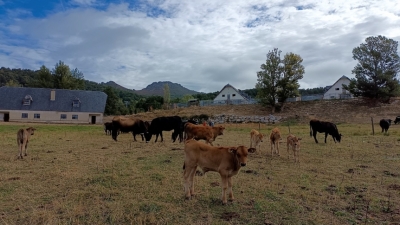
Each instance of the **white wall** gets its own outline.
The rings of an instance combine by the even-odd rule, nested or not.
[[[230,100],[244,100],[244,99],[234,88],[230,87],[225,87],[218,95],[214,100],[215,101],[219,101],[226,100],[228,99],[228,95],[230,95]]]
[[[79,112],[65,112],[43,111],[36,111],[10,110],[9,113],[10,116],[9,121],[26,122],[39,122],[62,123],[74,123],[87,124],[91,123],[91,116],[96,116],[96,124],[103,124],[103,114],[99,113]],[[22,118],[22,113],[27,113],[29,118]],[[61,119],[61,114],[66,114],[66,119]],[[34,118],[34,114],[40,114],[40,118]],[[72,119],[72,115],[77,115],[79,119]]]
[[[351,94],[348,91],[343,89],[342,84],[344,84],[349,85],[350,81],[351,80],[344,78],[342,78],[334,84],[324,95],[323,99],[339,99],[341,94]]]

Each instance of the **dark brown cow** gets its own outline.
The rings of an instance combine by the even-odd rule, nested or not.
[[[112,126],[113,128],[112,122],[105,122],[104,125],[104,130],[107,136],[109,133],[111,136],[112,132]]]
[[[23,158],[22,154],[23,150],[25,152],[24,156],[27,156],[27,149],[29,140],[31,135],[34,135],[34,132],[36,129],[32,127],[30,127],[26,129],[20,129],[17,133],[18,152],[18,158],[24,159]]]
[[[112,123],[112,137],[116,142],[117,140],[118,132],[132,132],[133,137],[135,142],[136,141],[136,135],[139,134],[142,136],[142,140],[143,142],[144,138],[143,134],[147,132],[149,125],[148,121],[143,121],[139,119],[120,116],[117,116],[113,118]]]
[[[279,142],[281,139],[281,135],[280,130],[276,127],[277,128],[273,128],[273,130],[271,132],[270,136],[271,152],[271,156],[273,156],[274,149],[275,149],[275,153],[279,156],[280,156],[279,149]]]
[[[317,119],[314,119],[310,120],[310,136],[313,136],[316,143],[318,143],[318,141],[316,137],[317,132],[321,133],[325,133],[325,144],[328,134],[330,134],[331,135],[335,143],[336,143],[337,140],[340,143],[342,135],[339,133],[337,128],[335,124],[330,122],[315,120]]]
[[[188,122],[185,126],[185,132],[186,140],[192,139],[199,140],[204,140],[211,145],[213,145],[212,142],[215,141],[217,136],[222,135],[225,129],[225,127],[221,126],[213,126],[215,127],[200,125],[196,125],[189,123]]]
[[[222,200],[223,204],[227,204],[226,191],[228,193],[230,201],[234,199],[232,189],[232,177],[238,173],[241,167],[246,166],[248,153],[252,153],[256,150],[253,148],[248,148],[244,146],[232,147],[214,147],[192,139],[185,141],[185,145],[184,149],[185,153],[185,159],[183,168],[184,170],[184,183],[186,199],[190,199],[194,194],[194,177],[197,167],[199,167],[203,170],[203,174],[209,171],[219,172],[222,182]]]

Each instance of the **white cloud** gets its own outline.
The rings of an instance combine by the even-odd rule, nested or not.
[[[24,37],[24,44],[14,45],[12,40],[0,40],[0,44],[8,53],[7,57],[0,50],[0,58],[4,64],[31,69],[39,69],[42,64],[52,68],[59,59],[84,73],[86,79],[99,82],[105,82],[112,80],[128,88],[141,89],[155,81],[169,81],[179,83],[188,88],[204,92],[219,91],[227,82],[239,89],[254,88],[257,79],[256,72],[260,70],[260,65],[265,62],[266,54],[275,47],[282,49],[282,56],[289,51],[298,54],[303,58],[306,73],[300,83],[302,88],[309,88],[330,85],[343,75],[352,77],[351,72],[356,63],[352,58],[352,49],[358,46],[369,36],[382,35],[400,41],[400,25],[399,3],[390,0],[376,1],[341,0],[328,3],[311,0],[303,1],[268,1],[254,0],[232,1],[205,1],[184,2],[176,0],[149,1],[133,7],[127,3],[113,4],[102,10],[90,7],[67,9],[40,19],[15,20],[6,26],[6,34],[2,34],[0,25],[0,37]],[[101,4],[88,0],[73,0],[77,3],[88,5]]]

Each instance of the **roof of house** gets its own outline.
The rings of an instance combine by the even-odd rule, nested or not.
[[[233,89],[241,96],[245,99],[248,99],[244,93],[238,90],[234,87],[228,83],[228,84],[223,87],[217,96],[221,93],[224,89],[229,87]]]
[[[333,85],[326,86],[324,89],[325,89],[325,93],[324,94],[328,92],[335,84],[339,82],[339,80],[344,79],[351,80],[346,76],[344,75],[338,79]]]
[[[58,89],[36,88],[10,87],[4,86],[0,88],[0,110],[18,110],[41,111],[79,112],[89,112],[104,113],[107,97],[107,96],[104,92],[96,91],[74,90]],[[55,90],[55,101],[50,100],[51,94],[51,90]],[[32,100],[29,106],[23,104],[24,99],[30,99]],[[73,101],[76,100],[79,102],[79,107],[73,107]]]

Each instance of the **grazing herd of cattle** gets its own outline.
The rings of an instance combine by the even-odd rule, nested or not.
[[[185,156],[183,168],[184,170],[184,180],[185,198],[190,199],[194,194],[194,184],[193,180],[196,173],[196,169],[199,167],[205,172],[212,171],[220,173],[222,184],[222,200],[223,204],[227,204],[227,193],[230,201],[234,199],[232,189],[232,177],[238,173],[241,167],[246,166],[248,154],[253,153],[260,149],[260,145],[265,135],[254,129],[250,131],[250,147],[241,146],[233,147],[217,147],[212,145],[216,137],[223,134],[225,127],[221,125],[215,126],[210,126],[205,123],[199,125],[198,121],[192,120],[183,121],[180,116],[158,117],[149,122],[134,118],[129,118],[121,116],[115,116],[110,123],[104,123],[104,128],[106,135],[111,134],[112,138],[116,141],[119,134],[131,132],[135,141],[138,134],[148,143],[154,134],[156,143],[159,136],[163,142],[162,131],[173,131],[172,136],[172,141],[175,142],[178,137],[180,142],[184,141],[184,148]],[[328,134],[332,136],[334,142],[340,142],[342,136],[334,123],[312,119],[310,122],[310,136],[313,136],[316,143],[318,143],[316,136],[317,132],[321,133],[325,133],[325,144]],[[19,151],[18,158],[23,158],[22,153],[24,150],[27,156],[27,147],[30,137],[36,129],[32,127],[25,129],[20,129],[17,133],[17,139]],[[287,137],[287,146],[288,158],[290,158],[290,150],[293,150],[294,162],[299,162],[300,141],[302,139],[290,133]],[[271,156],[275,154],[279,156],[279,143],[282,139],[280,130],[275,126],[270,133]],[[388,130],[392,121],[391,119],[383,119],[379,122],[383,132]],[[400,123],[400,115],[394,121],[395,124]],[[197,141],[205,139],[205,143]]]

